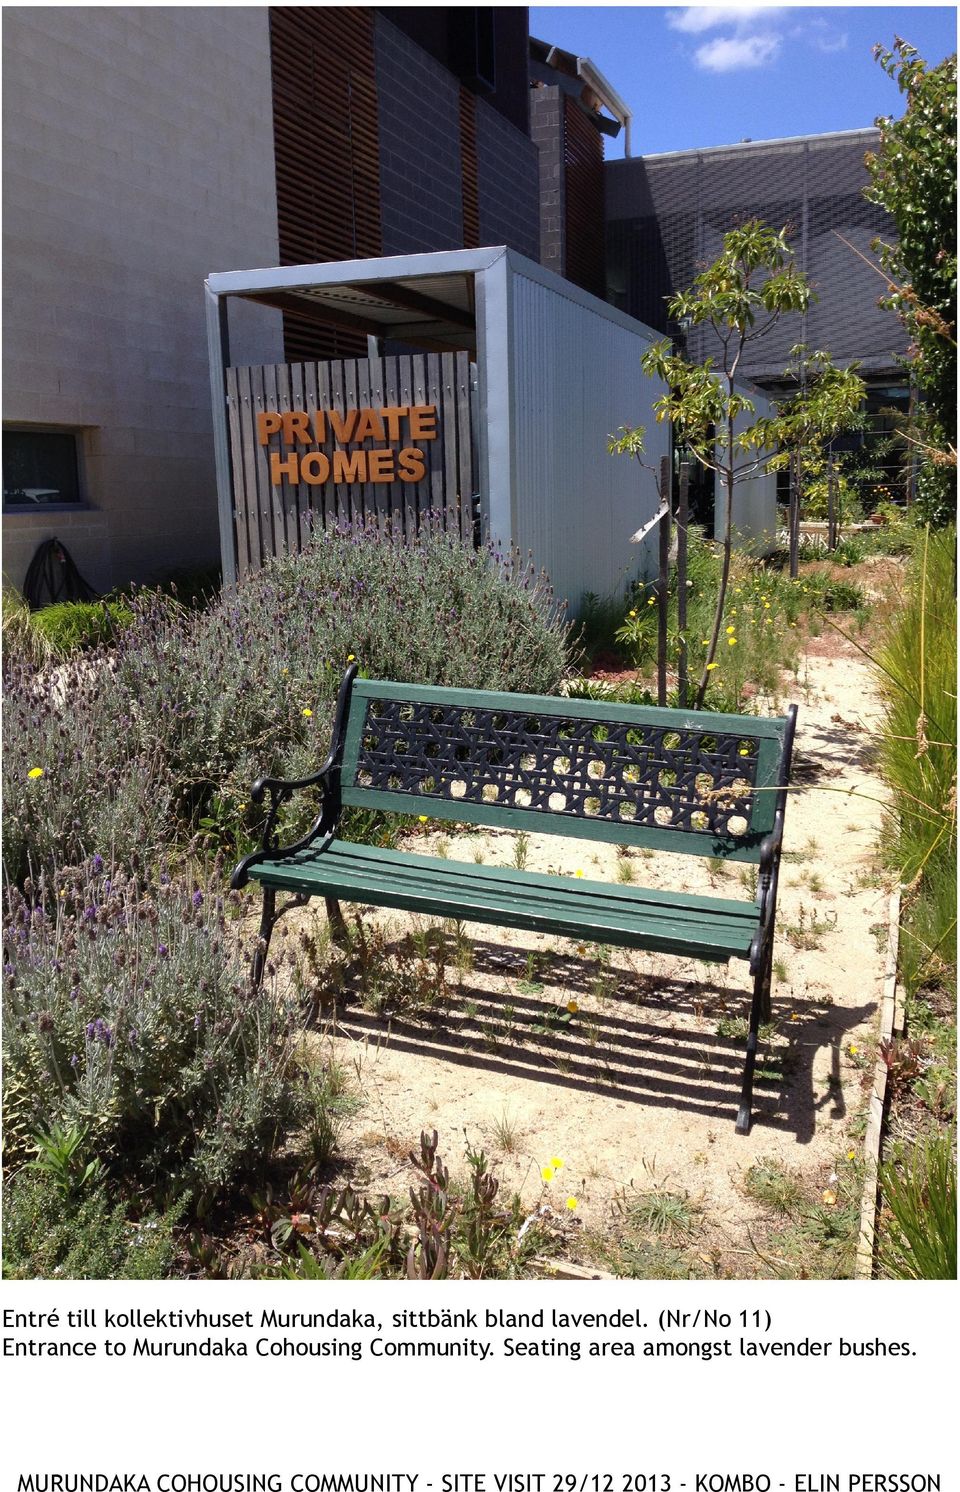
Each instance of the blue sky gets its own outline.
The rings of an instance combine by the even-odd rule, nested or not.
[[[886,7],[740,6],[661,7],[645,6],[530,6],[530,33],[576,54],[589,56],[633,111],[633,151],[635,155],[732,143],[745,138],[760,139],[859,128],[872,124],[877,114],[901,114],[901,94],[872,57],[872,44],[902,36],[933,64],[956,49],[957,10],[953,6],[931,7],[900,4]],[[606,142],[608,159],[623,155],[622,139]]]

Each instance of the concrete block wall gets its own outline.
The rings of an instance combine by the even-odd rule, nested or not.
[[[478,97],[476,107],[476,127],[479,199],[480,241],[483,246],[505,244],[537,262],[540,255],[539,151],[536,144],[482,99]]]
[[[278,260],[268,25],[264,8],[10,8],[4,16],[5,240],[4,422],[77,429],[85,505],[71,510],[4,513],[4,575],[18,585],[39,542],[56,534],[66,544],[84,576],[99,589],[217,561],[219,548],[202,280],[212,270],[275,264]],[[280,318],[268,312],[243,318],[234,361],[281,358]]]
[[[382,252],[388,255],[463,247],[459,104],[459,85],[455,76],[378,12],[375,35],[379,133]]]
[[[459,82],[453,74],[378,12],[376,20],[376,68],[378,97],[382,247],[385,255],[464,247],[459,100]],[[532,139],[480,96],[476,98],[477,179],[481,245],[505,244],[537,260],[540,252],[538,150]]]
[[[540,212],[540,262],[560,275],[565,274],[565,176],[563,154],[563,119],[564,99],[559,86],[547,86],[531,90],[531,137],[539,152]]]

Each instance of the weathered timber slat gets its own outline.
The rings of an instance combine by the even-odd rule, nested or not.
[[[469,353],[449,351],[227,369],[227,397],[234,493],[235,539],[239,574],[246,575],[277,554],[301,550],[315,528],[374,521],[383,528],[388,524],[412,544],[428,513],[438,515],[444,527],[472,543],[474,530],[472,503],[476,468],[471,411],[471,366]],[[401,417],[398,438],[389,439],[389,426],[384,422],[384,438],[341,443],[327,419],[323,442],[275,437],[260,443],[256,416],[265,412],[306,414],[312,436],[316,411],[399,408],[411,409],[416,406],[433,406],[436,412],[436,439],[423,439],[410,433],[409,415]],[[387,449],[394,451],[394,479],[375,481],[369,464],[363,481],[335,480],[334,454]],[[420,450],[425,474],[419,481],[400,481],[400,451]],[[303,458],[320,454],[330,463],[327,481],[305,480]],[[278,483],[271,480],[271,454],[286,463],[293,454],[298,460],[297,480],[285,471]]]

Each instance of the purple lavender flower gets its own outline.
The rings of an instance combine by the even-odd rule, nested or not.
[[[71,1067],[75,1069],[79,1066],[79,1057],[77,1053],[73,1053],[69,1059]]]
[[[92,858],[92,869],[95,874],[99,874],[103,868],[104,862],[102,857],[97,851]]]
[[[168,957],[169,951],[168,947],[161,943],[158,947],[158,955],[161,959],[165,959]]]
[[[201,1026],[201,1017],[199,1011],[195,1017],[194,1021],[193,1026],[194,1031],[199,1031]]]
[[[80,992],[79,987],[73,987],[69,992],[69,998],[71,1002],[75,1002],[78,1000]]]
[[[204,898],[201,890],[197,890],[193,893],[192,902],[194,908],[198,909],[202,906]]]
[[[95,905],[89,905],[84,909],[83,916],[83,921],[92,921],[96,919],[97,909]]]

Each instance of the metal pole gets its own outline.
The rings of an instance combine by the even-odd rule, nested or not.
[[[827,549],[830,554],[836,549],[838,540],[837,521],[837,479],[835,462],[832,454],[828,460],[827,483]]]
[[[677,573],[679,645],[678,656],[678,706],[686,709],[687,701],[687,561],[690,463],[684,462],[680,465],[677,523]]]
[[[659,524],[658,607],[657,685],[659,706],[665,706],[667,699],[668,593],[671,499],[671,459],[665,455],[660,461],[660,496],[665,505],[665,512]]]
[[[798,578],[799,556],[799,521],[800,499],[799,487],[800,475],[800,456],[796,453],[790,460],[789,526],[789,572],[791,580]]]
[[[227,303],[227,297],[217,295],[205,284],[206,323],[211,390],[214,448],[221,549],[222,583],[224,591],[234,591],[237,579],[236,524],[232,483],[230,440],[227,414],[225,376],[230,357]]]

